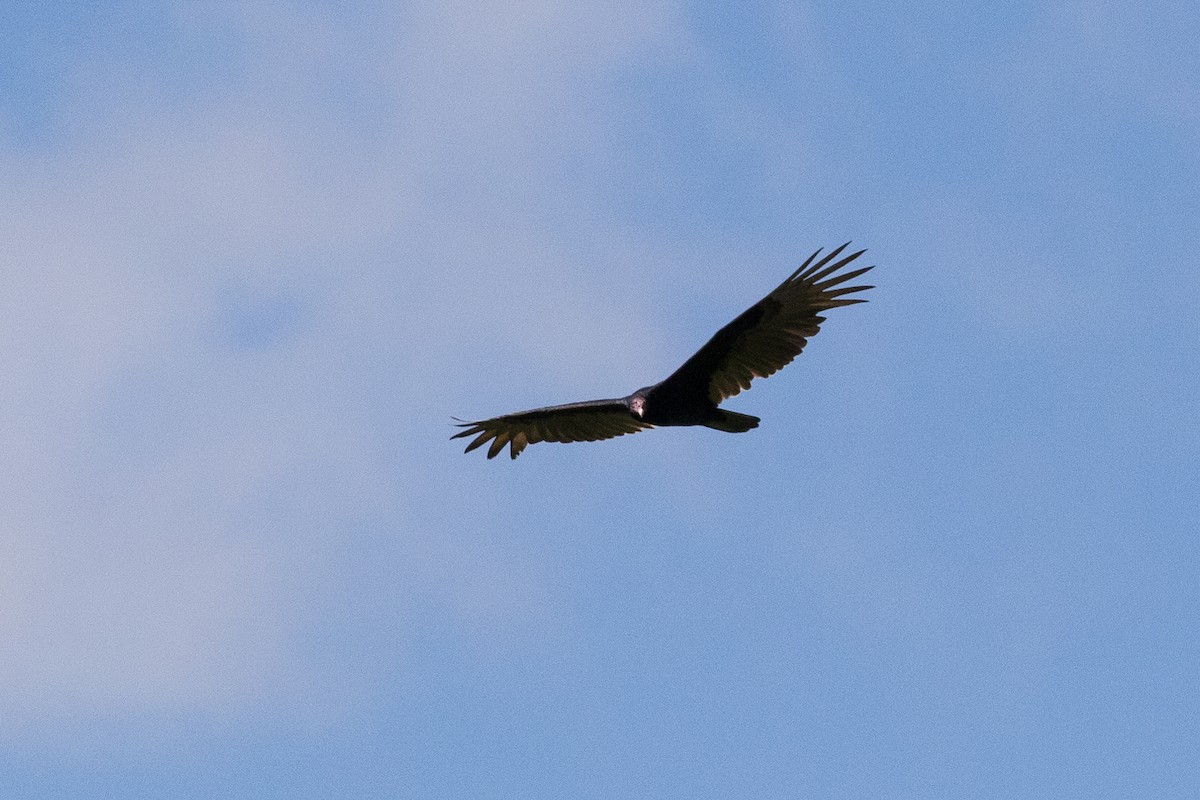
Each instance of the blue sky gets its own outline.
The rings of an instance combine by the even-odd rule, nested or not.
[[[1200,231],[1200,11],[1186,4],[1103,2],[883,6],[861,3],[459,3],[9,3],[0,20],[0,419],[0,784],[11,797],[1183,797],[1200,793],[1200,456],[1200,286],[1193,245]],[[764,422],[742,437],[694,429],[656,431],[594,445],[531,447],[517,462],[462,455],[449,421],[628,392],[661,378],[816,249],[851,239],[868,249],[877,288],[866,305],[837,311],[794,365],[728,404]]]

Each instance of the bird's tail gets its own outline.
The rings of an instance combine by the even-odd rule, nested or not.
[[[738,433],[745,432],[758,426],[760,418],[753,416],[729,411],[722,409],[717,409],[718,418],[705,423],[707,427],[727,432]]]

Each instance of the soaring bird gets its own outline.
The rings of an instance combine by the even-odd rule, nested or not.
[[[730,433],[742,433],[758,426],[760,418],[719,408],[718,403],[750,387],[752,379],[773,375],[802,352],[808,338],[816,334],[825,318],[818,312],[866,301],[845,296],[875,287],[863,285],[845,287],[841,285],[867,272],[871,266],[838,273],[866,250],[860,250],[837,260],[849,243],[845,243],[818,260],[819,249],[774,290],[717,332],[706,344],[666,379],[621,398],[580,402],[525,411],[457,425],[465,429],[450,438],[477,437],[464,449],[467,453],[491,441],[486,457],[492,459],[507,445],[513,460],[530,444],[540,442],[569,442],[602,440],[659,426],[703,426]]]

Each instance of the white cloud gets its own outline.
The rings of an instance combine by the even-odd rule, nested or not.
[[[500,626],[544,613],[537,577],[515,556],[478,549],[406,506],[403,482],[417,466],[389,467],[373,418],[383,393],[408,393],[406,401],[429,406],[468,338],[482,333],[528,362],[563,368],[564,382],[581,379],[625,354],[592,344],[575,363],[566,357],[598,330],[615,334],[628,328],[613,308],[587,301],[603,278],[579,278],[567,245],[513,208],[495,182],[549,192],[554,173],[539,158],[546,134],[584,136],[586,113],[567,102],[576,77],[615,67],[670,38],[671,6],[652,6],[639,16],[547,2],[519,13],[500,4],[430,5],[365,37],[377,50],[359,59],[344,24],[291,10],[283,24],[264,7],[215,20],[186,17],[201,44],[212,27],[235,30],[262,59],[253,79],[198,96],[192,106],[166,108],[143,96],[120,108],[82,97],[71,100],[94,116],[76,132],[105,131],[104,136],[19,162],[16,152],[0,153],[4,292],[0,328],[5,374],[0,379],[0,484],[6,499],[0,515],[0,716],[13,725],[42,716],[231,711],[252,700],[301,696],[316,668],[299,646],[320,597],[342,591],[335,568],[348,531],[373,516],[389,519],[404,539],[399,607],[424,593],[452,612]],[[305,309],[307,324],[262,352],[235,352],[214,332],[221,291],[284,291]],[[320,104],[307,80],[345,58],[384,110],[368,121]]]

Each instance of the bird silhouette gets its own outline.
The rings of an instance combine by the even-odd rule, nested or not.
[[[601,440],[660,426],[702,426],[737,434],[758,427],[760,418],[719,408],[718,403],[750,387],[752,379],[769,377],[793,360],[826,319],[819,312],[866,301],[846,296],[875,287],[842,285],[868,271],[871,266],[838,272],[864,253],[864,249],[838,259],[848,242],[818,259],[819,249],[773,291],[718,331],[706,344],[666,379],[621,398],[572,403],[519,412],[457,425],[465,429],[450,438],[475,437],[463,452],[471,451],[491,441],[486,455],[491,460],[507,445],[513,460],[529,445],[543,441],[560,443]]]

